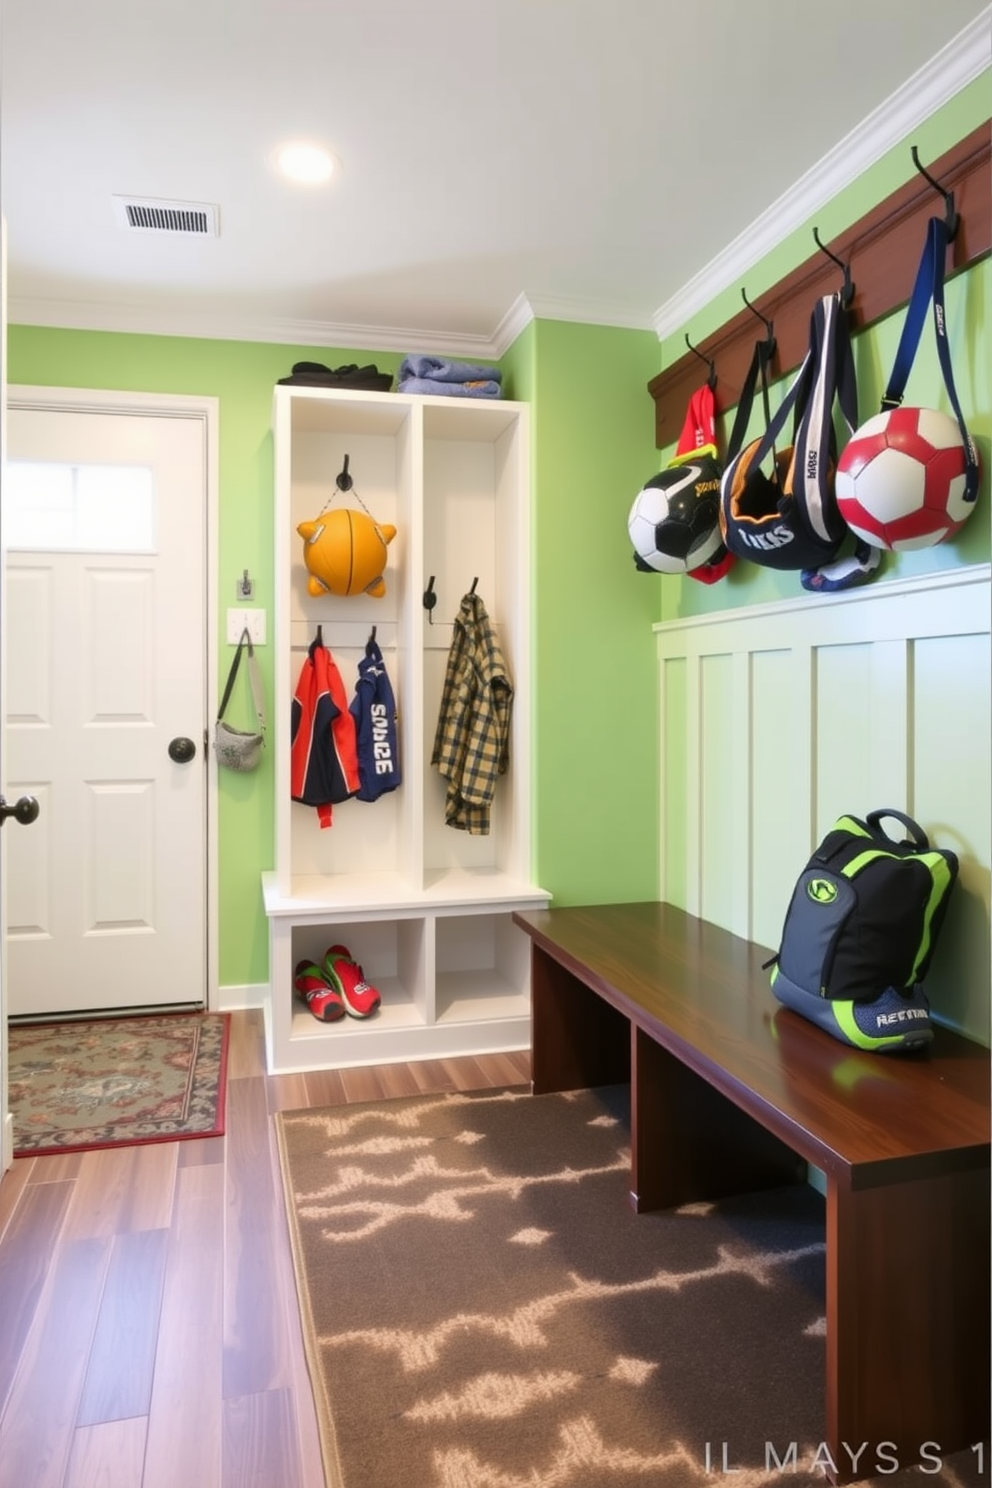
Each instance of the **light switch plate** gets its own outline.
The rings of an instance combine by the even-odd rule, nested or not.
[[[261,609],[228,608],[227,613],[227,642],[231,645],[237,645],[241,638],[243,630],[247,628],[253,644],[262,645],[266,643],[266,611]]]

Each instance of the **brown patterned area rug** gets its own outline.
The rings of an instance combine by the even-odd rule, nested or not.
[[[9,1031],[9,1103],[13,1119],[15,1156],[30,1156],[221,1135],[224,1131],[229,1014],[176,1013],[157,1016],[136,1016],[30,1025],[12,1024]]]
[[[822,1488],[830,1456],[823,1444],[825,1247],[823,1199],[807,1186],[658,1214],[634,1215],[628,1204],[629,1132],[626,1088],[534,1097],[518,1088],[285,1113],[276,1117],[302,1318],[329,1488],[686,1488],[723,1481],[740,1488]],[[879,1483],[971,1483],[969,1453],[942,1462],[939,1480],[871,1445],[854,1468]]]

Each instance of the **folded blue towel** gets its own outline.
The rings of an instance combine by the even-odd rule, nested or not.
[[[429,355],[412,355],[404,358],[397,374],[398,381],[408,378],[427,378],[447,383],[462,383],[474,381],[493,381],[500,384],[502,376],[500,368],[470,364]]]
[[[401,393],[405,392],[447,396],[486,398],[499,398],[501,394],[500,384],[493,380],[478,380],[463,382],[445,382],[430,378],[407,377],[397,382],[397,391]]]

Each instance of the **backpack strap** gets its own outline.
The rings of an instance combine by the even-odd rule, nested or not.
[[[848,318],[838,293],[820,299],[814,309],[810,330],[810,365],[797,409],[791,477],[792,489],[809,528],[824,542],[835,541],[840,519],[832,486],[836,447],[832,405],[836,402],[850,436],[857,425],[857,389]]]
[[[729,467],[741,452],[750,422],[759,375],[762,377],[767,419],[767,388],[765,384],[765,369],[768,358],[768,340],[760,340],[755,343],[750,364],[740,392],[733,425],[727,446],[727,466]]]
[[[901,406],[907,381],[919,344],[928,309],[932,301],[938,356],[945,385],[963,440],[966,463],[964,500],[972,504],[977,498],[979,482],[979,465],[976,447],[964,421],[955,385],[947,335],[944,302],[944,272],[949,239],[945,220],[936,216],[929,219],[926,239],[890,378],[881,405],[882,412]]]

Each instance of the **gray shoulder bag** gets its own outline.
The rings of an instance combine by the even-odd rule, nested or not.
[[[219,766],[242,773],[253,771],[259,764],[264,743],[266,726],[262,683],[249,632],[244,628],[227,680],[215,724],[214,748]],[[231,726],[224,718],[238,672],[242,651],[247,645],[247,669],[254,707],[258,720],[258,731],[241,731]]]

